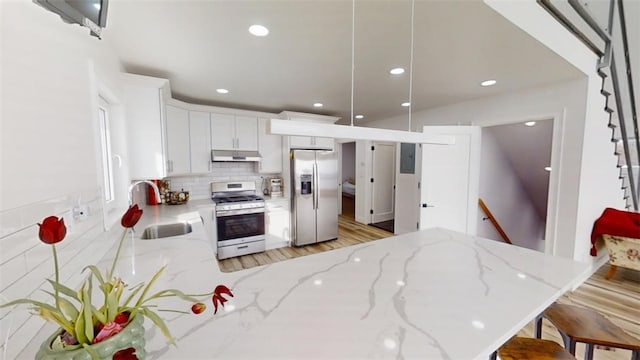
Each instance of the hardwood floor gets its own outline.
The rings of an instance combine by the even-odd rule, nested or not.
[[[609,280],[604,279],[609,267],[606,265],[601,268],[577,289],[573,292],[569,292],[562,296],[557,302],[591,308],[599,312],[625,331],[640,340],[640,272],[621,268],[613,279]],[[631,352],[627,350],[596,348],[593,359],[611,360],[624,359],[631,359]],[[542,338],[562,344],[561,338],[558,332],[548,321],[544,319]],[[519,336],[533,337],[533,322],[520,331]],[[584,345],[578,343],[576,353],[578,359],[584,358]]]
[[[351,217],[340,215],[339,220],[338,239],[301,247],[288,247],[269,250],[263,253],[251,254],[219,261],[220,271],[227,272],[231,272],[276,262],[293,258],[312,254],[376,240],[388,237],[393,236],[393,233],[370,226],[358,223]]]
[[[640,339],[640,272],[626,269],[620,267],[612,280],[604,279],[609,265],[605,265],[573,292],[568,292],[559,299],[559,303],[564,303],[591,308],[601,313],[632,336]],[[244,256],[220,261],[220,267],[223,272],[230,272],[280,261],[366,242],[373,241],[394,235],[386,231],[374,227],[356,223],[354,219],[348,216],[339,216],[339,235],[337,240],[325,242],[300,248],[283,248],[271,250],[264,253]],[[631,352],[627,350],[595,348],[594,359],[601,360],[631,359]],[[558,332],[546,319],[543,323],[543,338],[562,344],[561,338]],[[518,336],[533,337],[533,323],[530,323],[519,332]],[[579,360],[584,357],[584,344],[578,344],[576,354]]]

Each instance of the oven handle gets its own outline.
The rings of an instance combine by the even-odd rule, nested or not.
[[[264,208],[251,208],[249,209],[225,210],[216,211],[215,216],[218,217],[222,217],[240,215],[251,214],[262,213],[266,212]]]

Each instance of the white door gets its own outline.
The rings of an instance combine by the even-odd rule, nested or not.
[[[423,144],[422,149],[420,229],[435,227],[441,227],[472,235],[476,233],[478,201],[481,133],[479,126],[426,126],[422,129],[425,134],[454,136],[456,142],[452,145],[441,145]]]
[[[372,172],[373,176],[372,189],[372,211],[371,222],[375,223],[394,219],[394,197],[395,193],[394,189],[395,177],[395,144],[373,142],[372,150]]]

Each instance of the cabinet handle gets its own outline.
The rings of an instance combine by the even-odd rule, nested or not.
[[[247,245],[243,245],[245,246],[238,246],[237,249],[242,249],[250,247]]]

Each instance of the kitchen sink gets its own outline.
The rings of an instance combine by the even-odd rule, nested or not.
[[[188,223],[181,223],[161,224],[148,226],[144,231],[141,238],[144,239],[153,239],[162,238],[187,234],[192,232],[192,226]]]

